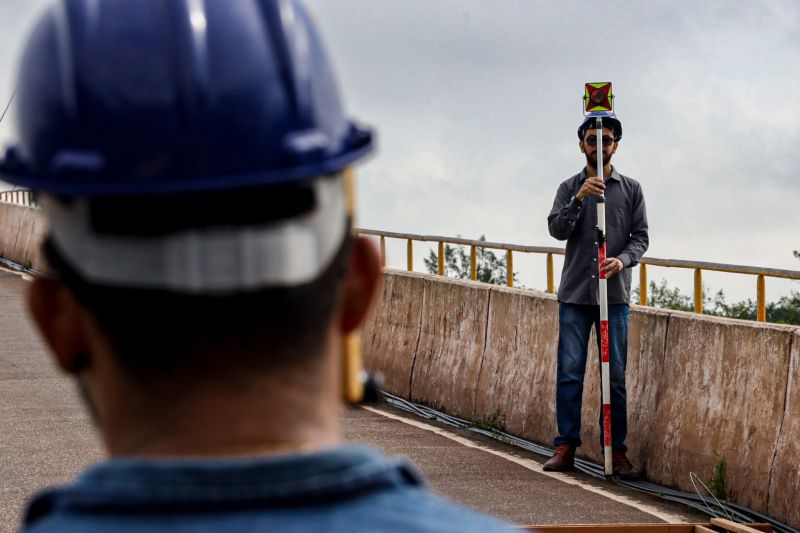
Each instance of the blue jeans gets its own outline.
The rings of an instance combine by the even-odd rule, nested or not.
[[[581,412],[583,387],[589,340],[592,325],[594,324],[599,349],[599,328],[599,305],[581,305],[559,302],[559,336],[557,362],[557,422],[559,435],[554,442],[556,446],[565,444],[581,446]],[[627,419],[625,373],[627,354],[629,308],[628,304],[609,304],[609,331],[612,431],[612,445],[615,450],[626,451],[625,441],[627,434]],[[602,447],[603,439],[602,409],[601,408],[600,423],[600,442]],[[598,370],[600,364],[598,356]]]

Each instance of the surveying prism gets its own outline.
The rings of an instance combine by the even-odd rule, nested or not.
[[[612,91],[612,82],[585,83],[584,108],[584,115],[588,114],[601,113],[605,112],[609,113],[613,112],[613,103],[614,97]]]
[[[607,278],[601,266],[606,259],[605,197],[602,195],[597,198],[597,219],[598,271],[599,287],[598,293],[600,322],[601,370],[602,404],[602,428],[604,459],[604,474],[610,477],[613,473],[611,424],[610,360],[609,341],[607,283]],[[602,145],[604,117],[613,118],[613,105],[614,99],[611,82],[585,83],[584,106],[584,115],[588,117],[596,117],[597,161],[598,176],[605,182]]]

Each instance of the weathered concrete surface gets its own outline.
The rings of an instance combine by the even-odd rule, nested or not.
[[[628,435],[626,442],[629,448],[628,455],[635,464],[646,471],[648,466],[649,450],[655,420],[653,414],[656,410],[664,362],[667,328],[670,313],[660,309],[636,306],[630,315],[627,365],[626,374],[628,419]],[[577,455],[599,462],[603,459],[600,444],[600,428],[599,423],[601,398],[599,360],[594,329],[590,339],[590,351],[587,361],[586,381],[583,398],[582,427],[584,445]],[[556,320],[555,329],[559,328]]]
[[[30,207],[4,203],[0,203],[0,257],[13,261],[21,265],[30,266],[37,270],[45,270],[45,264],[40,245],[44,236],[45,228],[44,219],[38,210]]]
[[[474,412],[476,390],[486,335],[486,327],[490,290],[486,285],[456,280],[441,281],[429,278],[420,278],[423,284],[423,298],[420,336],[414,358],[411,386],[411,399],[436,407],[445,408],[455,416],[472,417]]]
[[[796,442],[800,433],[800,344],[797,327],[759,324],[635,306],[631,313],[627,375],[630,455],[653,482],[691,491],[690,471],[708,482],[718,457],[724,457],[728,464],[727,485],[729,498],[800,528],[800,445]],[[395,289],[385,293],[381,307],[408,306],[409,299],[398,294],[398,279],[415,299],[422,293],[420,337],[411,375],[387,377],[387,384],[413,382],[409,396],[405,387],[387,387],[391,391],[468,419],[479,420],[497,414],[505,418],[506,430],[536,442],[549,444],[555,434],[555,354],[557,346],[557,304],[552,297],[536,292],[488,286],[399,271],[386,271],[385,278]],[[599,380],[597,351],[592,337],[587,369],[583,419],[583,456],[599,460]],[[379,309],[368,329],[375,338],[382,338],[383,355],[366,350],[365,357],[373,369],[389,372],[392,368],[385,355],[397,351],[390,336],[379,333],[398,311]],[[408,358],[406,347],[399,356]],[[400,334],[404,346],[410,345]]]
[[[403,277],[385,276],[382,290],[382,301],[390,301],[392,305],[376,306],[362,333],[362,340],[365,352],[372,354],[365,362],[366,369],[371,372],[381,372],[384,376],[384,387],[401,396],[409,397],[413,364],[420,336],[420,328],[424,293],[422,284],[412,277]]]
[[[489,453],[484,449],[495,450],[516,458],[542,463],[542,457],[464,430],[458,430],[426,420],[425,425],[438,427],[485,449],[464,446],[444,436],[393,420],[379,413],[410,418],[414,416],[384,405],[378,413],[359,408],[346,410],[345,438],[377,447],[390,455],[409,457],[420,470],[431,488],[463,505],[500,517],[514,524],[639,523],[661,522],[657,518],[638,509],[530,470],[505,458]],[[606,492],[627,497],[677,516],[675,521],[694,523],[707,522],[708,518],[686,507],[648,496],[575,472],[568,477]]]
[[[17,276],[0,271],[0,336],[2,343],[0,350],[0,532],[18,531],[25,503],[31,494],[51,485],[66,483],[88,464],[102,457],[102,448],[72,382],[58,372],[48,356],[45,346],[35,331],[25,309],[24,282]]]
[[[717,454],[727,461],[727,493],[734,501],[766,512],[770,478],[784,409],[792,333],[789,329],[767,325],[756,327],[746,322],[712,318],[699,318],[688,313],[675,313],[670,317],[666,361],[660,384],[660,398],[656,412],[648,475],[669,485],[691,491],[689,476],[692,471],[706,481],[710,479]]]
[[[505,429],[510,432],[541,444],[550,444],[556,432],[555,419],[555,359],[557,344],[557,303],[554,297],[540,294],[541,298],[531,298],[522,292],[500,287],[492,287],[486,346],[480,378],[478,382],[475,415],[476,420],[487,419],[501,412],[505,417]]]
[[[791,358],[786,396],[786,405],[783,417],[775,421],[780,427],[780,435],[777,445],[770,478],[768,515],[786,517],[786,521],[800,530],[800,469],[800,331],[796,331],[792,339]],[[781,384],[777,379],[774,385],[777,389]]]

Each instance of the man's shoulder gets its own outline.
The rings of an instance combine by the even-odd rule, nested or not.
[[[577,185],[581,181],[583,177],[583,171],[573,175],[566,179],[561,182],[560,187],[573,187]]]
[[[620,181],[628,185],[633,188],[637,189],[641,189],[641,185],[639,181],[627,175],[617,172],[618,176],[620,177]]]
[[[445,531],[456,531],[482,533],[502,533],[516,531],[511,525],[491,516],[465,508],[420,487],[390,490],[369,490],[335,504],[315,502],[283,508],[268,507],[261,509],[247,508],[241,514],[228,509],[222,513],[211,510],[202,513],[202,520],[198,520],[197,514],[173,512],[166,518],[158,514],[127,515],[123,512],[114,515],[85,513],[56,514],[30,525],[25,529],[26,533],[53,531],[71,531],[87,533],[112,530],[121,533],[140,531],[183,531],[201,533],[224,530],[261,531],[294,530],[312,532],[338,533],[368,531],[400,531],[414,533],[429,533]]]
[[[294,529],[306,531],[437,531],[452,530],[475,531],[511,531],[510,526],[494,518],[459,506],[430,492],[412,465],[402,460],[389,459],[376,450],[359,447],[344,447],[324,452],[273,458],[217,461],[195,460],[113,460],[89,469],[71,485],[42,494],[29,507],[25,531],[157,531],[179,530],[200,532],[226,530],[260,531]],[[167,517],[155,509],[171,511]],[[196,520],[200,511],[204,520]]]

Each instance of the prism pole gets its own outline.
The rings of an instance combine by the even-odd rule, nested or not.
[[[610,366],[607,287],[607,278],[601,267],[607,256],[606,245],[605,197],[602,193],[597,199],[597,222],[598,270],[599,285],[598,289],[600,328],[598,334],[600,338],[602,404],[602,427],[604,458],[604,472],[607,477],[613,475],[611,421]],[[585,83],[584,105],[584,114],[595,117],[597,152],[596,162],[598,175],[605,184],[603,150],[603,117],[613,117],[613,103],[612,84],[609,82]]]
[[[598,264],[599,276],[599,298],[601,362],[602,412],[604,460],[604,475],[609,476],[613,474],[611,426],[610,381],[610,362],[608,316],[607,283],[606,276],[601,266],[606,258],[605,196],[601,195],[597,199]],[[605,183],[602,143],[603,132],[602,117],[596,117],[597,134],[597,165],[598,175]]]

